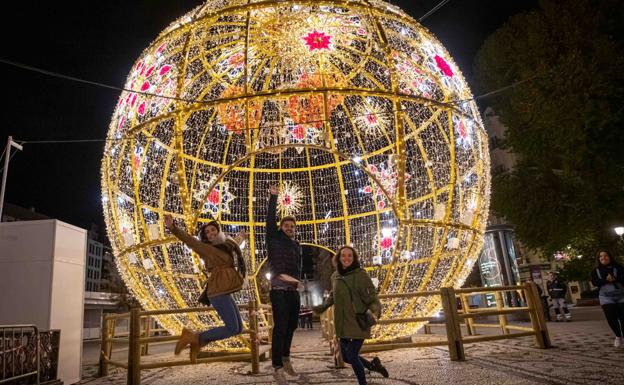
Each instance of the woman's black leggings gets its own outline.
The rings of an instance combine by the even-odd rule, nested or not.
[[[624,328],[624,303],[617,304],[606,304],[601,306],[606,318],[609,325],[617,337],[623,337],[622,333]]]
[[[373,366],[372,363],[360,356],[359,353],[364,341],[363,339],[352,339],[340,338],[340,344],[342,357],[345,363],[347,363],[351,365],[358,381],[359,385],[367,385],[364,368],[371,370]]]

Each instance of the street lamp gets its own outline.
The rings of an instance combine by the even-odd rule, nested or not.
[[[623,236],[624,234],[624,227],[620,226],[614,228],[615,233],[619,236]]]
[[[11,148],[13,147],[21,151],[24,150],[22,146],[12,140],[12,136],[9,136],[7,142],[4,153],[5,160],[4,161],[4,165],[0,190],[0,223],[2,220],[2,215],[4,203],[4,199],[9,163],[11,155]]]

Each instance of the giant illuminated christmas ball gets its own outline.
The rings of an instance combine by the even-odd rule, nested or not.
[[[235,298],[240,304],[259,296],[259,285],[265,278],[258,269],[266,258],[265,215],[269,184],[281,184],[280,212],[298,217],[298,240],[333,250],[344,244],[354,245],[382,293],[400,293],[462,285],[481,249],[489,201],[489,164],[486,133],[467,84],[449,54],[433,35],[400,9],[378,0],[308,1],[210,0],[173,23],[141,54],[131,70],[112,119],[102,165],[103,202],[108,231],[123,279],[145,309],[171,309],[195,306],[204,280],[199,258],[164,230],[162,216],[170,212],[187,231],[195,233],[200,225],[216,217],[230,235],[246,230],[245,254],[253,279]],[[439,298],[384,300],[383,317],[410,317],[431,315],[439,309]],[[200,329],[217,324],[213,314],[159,316],[160,324],[175,333],[184,325]],[[415,332],[418,322],[374,328],[375,340],[387,340]],[[213,348],[245,349],[245,341],[241,338],[214,344]]]

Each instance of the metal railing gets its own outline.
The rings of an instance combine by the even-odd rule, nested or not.
[[[147,355],[150,343],[177,341],[181,337],[177,335],[163,336],[153,336],[157,332],[164,331],[164,329],[150,329],[150,317],[160,315],[198,313],[214,311],[214,307],[201,307],[181,309],[167,310],[145,311],[135,308],[128,313],[108,315],[103,318],[99,370],[99,376],[108,376],[108,367],[111,365],[127,369],[127,385],[140,385],[141,381],[140,374],[141,370],[194,364],[188,359],[174,359],[145,363],[141,363],[141,355]],[[248,313],[248,328],[242,330],[242,335],[248,335],[246,342],[249,347],[249,352],[216,354],[208,357],[198,357],[196,364],[219,361],[239,361],[250,360],[253,374],[259,373],[259,364],[261,357],[269,350],[271,339],[272,321],[271,306],[262,304],[258,305],[256,301],[249,301],[248,305],[238,305],[239,309]],[[112,360],[112,348],[114,342],[128,344],[128,355],[127,362],[116,361]],[[115,325],[117,320],[129,318],[129,332],[115,335]],[[265,315],[268,321],[267,326],[260,327],[258,317],[261,314]],[[270,344],[261,349],[260,344],[263,333]]]
[[[425,324],[425,333],[430,334],[431,326],[441,326],[446,328],[446,338],[428,339],[419,341],[413,338],[411,342],[402,341],[376,342],[364,345],[362,351],[376,351],[412,347],[448,346],[450,359],[454,361],[465,360],[464,344],[523,337],[534,336],[538,347],[542,349],[552,347],[537,287],[534,283],[528,282],[521,286],[511,286],[456,289],[447,287],[436,291],[427,291],[408,293],[379,295],[380,300],[399,298],[410,298],[440,296],[444,317],[434,317],[386,318],[378,320],[377,325],[384,325],[401,323],[443,321],[439,324]],[[326,312],[321,319],[325,337],[330,341],[330,349],[336,360],[337,366],[342,366],[342,361],[340,357],[340,350],[331,344],[336,339],[332,313]],[[494,293],[496,300],[496,308],[484,308],[470,309],[468,305],[468,297],[483,293]],[[502,292],[520,292],[526,302],[527,306],[519,307],[505,307]],[[524,313],[529,315],[531,327],[511,325],[506,315]],[[501,328],[502,335],[477,335],[477,328]],[[498,316],[498,324],[480,324],[475,322],[475,317]],[[462,335],[462,321],[466,329],[466,336]],[[457,303],[458,299],[462,305],[462,310],[458,309]]]
[[[1,363],[0,368],[0,384],[14,382],[32,377],[29,383],[39,385],[40,380],[39,377],[40,360],[39,349],[39,329],[34,325],[0,325],[1,341],[0,359]]]

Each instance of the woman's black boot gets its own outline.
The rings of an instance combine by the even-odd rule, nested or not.
[[[388,378],[389,374],[386,368],[382,365],[380,360],[378,357],[374,357],[372,361],[372,366],[371,370],[380,373],[383,377]]]

